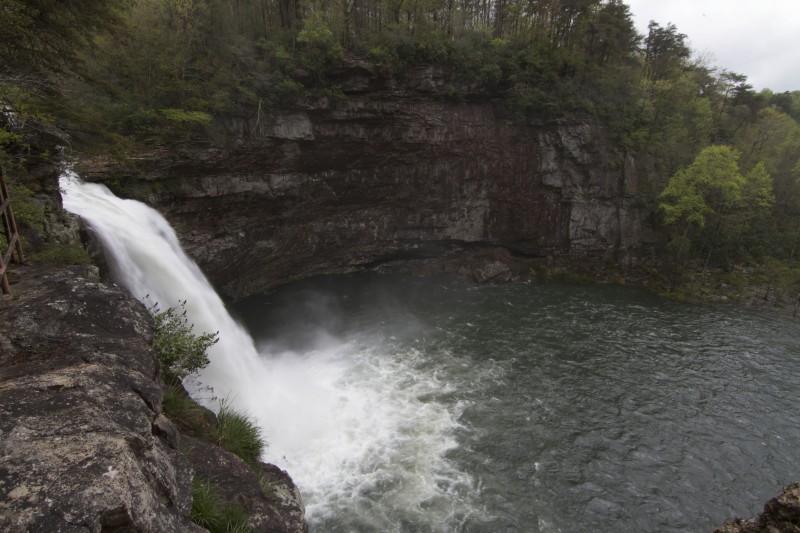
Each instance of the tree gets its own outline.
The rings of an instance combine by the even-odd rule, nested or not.
[[[93,34],[116,28],[120,22],[120,8],[124,0],[111,0],[100,2],[93,0],[1,0],[0,5],[0,158],[13,157],[19,165],[31,161],[30,153],[46,155],[53,144],[67,144],[68,136],[64,131],[66,125],[65,116],[79,116],[80,105],[63,97],[63,87],[65,78],[84,75],[86,71],[82,55],[92,44]]]
[[[193,332],[193,327],[186,317],[185,300],[179,303],[179,308],[171,307],[164,311],[160,311],[156,305],[150,309],[154,319],[154,332],[153,347],[159,359],[167,381],[180,380],[205,368],[209,362],[207,350],[218,342],[218,333],[203,333],[198,335]]]
[[[710,146],[703,149],[689,166],[681,169],[672,176],[660,196],[662,200],[661,207],[664,212],[664,221],[669,224],[695,225],[702,228],[705,224],[707,216],[718,213],[722,210],[734,206],[741,198],[741,189],[745,181],[738,168],[738,152],[727,146]]]
[[[676,250],[678,259],[693,248],[704,257],[706,267],[713,251],[723,250],[726,260],[729,253],[738,252],[736,248],[744,243],[744,235],[754,219],[767,213],[773,202],[772,181],[763,163],[756,164],[751,171],[743,175],[739,166],[739,152],[729,146],[717,145],[704,148],[689,166],[682,168],[672,176],[660,196],[665,224],[679,231],[672,234],[671,245]]]
[[[597,67],[604,67],[610,63],[615,64],[630,61],[639,43],[640,38],[635,29],[629,7],[620,0],[611,0],[600,5],[593,17],[587,21],[585,32],[585,61]]]
[[[3,0],[0,9],[0,76],[18,75],[39,76],[76,67],[80,62],[79,52],[89,45],[93,33],[111,29],[119,23],[119,10],[122,0],[107,0],[100,2],[93,0]]]
[[[652,80],[659,80],[671,77],[678,73],[684,66],[691,54],[691,50],[685,43],[687,36],[678,32],[676,26],[670,23],[665,28],[652,20],[648,26],[648,34],[644,40],[645,76]]]

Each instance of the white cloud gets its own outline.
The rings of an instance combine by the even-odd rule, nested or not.
[[[675,24],[679,32],[687,35],[689,44],[696,53],[711,55],[711,65],[747,75],[749,81],[757,90],[768,88],[776,92],[791,90],[800,90],[800,47],[796,44],[800,36],[800,2],[796,0],[627,0],[639,32],[646,34],[649,21],[654,20],[663,26],[670,22]]]

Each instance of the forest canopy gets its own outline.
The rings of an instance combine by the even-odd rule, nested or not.
[[[636,32],[628,6],[621,0],[122,0],[98,2],[90,0],[5,0],[0,7],[0,92],[5,111],[0,136],[8,158],[21,139],[20,122],[57,132],[88,151],[102,142],[105,149],[127,150],[138,142],[174,142],[207,136],[219,118],[281,111],[294,105],[300,94],[314,93],[336,99],[347,98],[329,72],[349,56],[369,61],[382,75],[401,80],[414,64],[436,64],[447,74],[447,84],[440,96],[449,100],[501,98],[520,123],[540,122],[567,115],[591,117],[608,125],[622,150],[653,163],[649,194],[654,226],[663,232],[664,253],[678,261],[689,256],[726,268],[733,262],[758,261],[767,256],[794,261],[800,226],[800,91],[775,94],[768,90],[755,92],[744,74],[719,69],[696,58],[677,26],[652,21],[645,36]]]

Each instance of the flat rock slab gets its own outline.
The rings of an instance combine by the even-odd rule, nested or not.
[[[160,416],[162,392],[158,382],[158,365],[150,344],[150,318],[145,308],[120,287],[99,282],[94,267],[53,268],[23,272],[23,281],[14,286],[13,294],[0,299],[0,531],[101,531],[125,528],[141,531],[203,531],[189,521],[192,472],[188,461],[162,438],[164,419]]]

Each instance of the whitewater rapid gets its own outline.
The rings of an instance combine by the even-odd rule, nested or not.
[[[432,395],[445,394],[453,387],[434,375],[418,371],[420,354],[395,344],[390,337],[373,338],[363,333],[344,339],[309,330],[321,340],[307,351],[275,350],[266,345],[258,349],[248,332],[230,316],[223,302],[196,264],[182,250],[177,236],[166,220],[155,210],[138,201],[117,198],[103,185],[82,182],[73,172],[65,172],[60,183],[64,208],[84,219],[103,246],[115,279],[146,305],[165,309],[186,300],[187,317],[198,333],[219,331],[219,342],[209,350],[210,363],[189,388],[196,400],[213,409],[221,398],[258,420],[269,443],[264,459],[287,470],[303,493],[309,521],[322,523],[344,513],[355,515],[348,522],[366,530],[395,530],[409,520],[434,527],[469,515],[474,481],[447,460],[447,453],[458,445],[454,437],[463,406],[458,403],[431,401]]]

